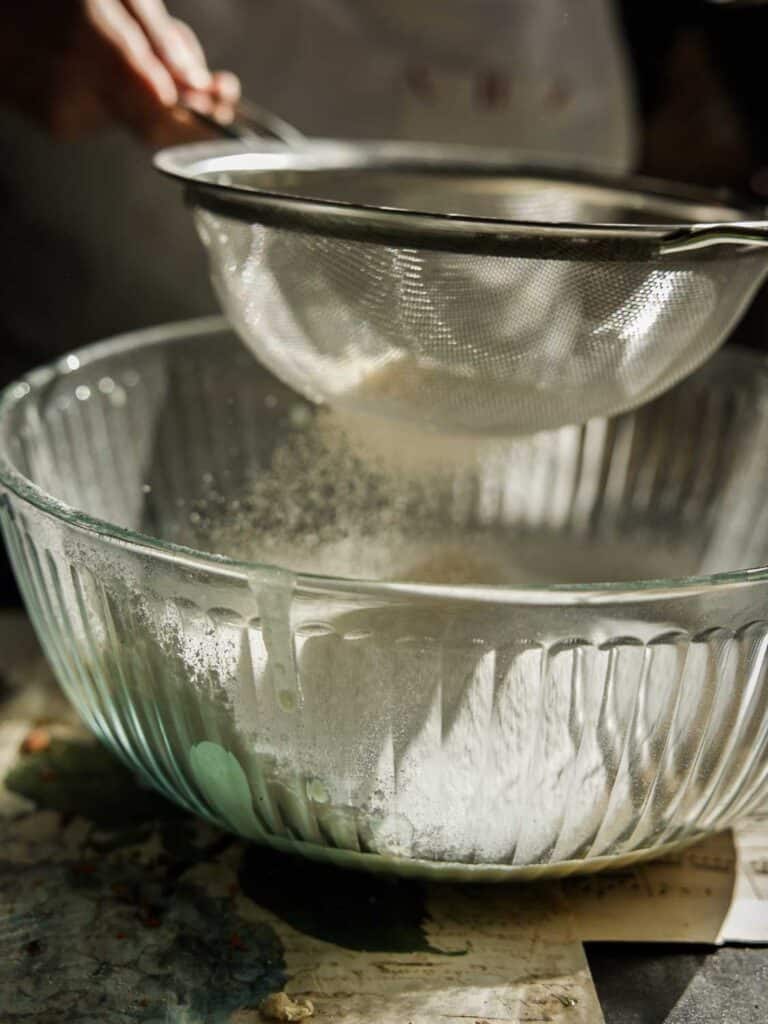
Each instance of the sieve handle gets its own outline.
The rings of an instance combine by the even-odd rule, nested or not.
[[[184,110],[206,126],[225,138],[234,139],[247,143],[251,143],[267,139],[281,142],[288,146],[299,145],[307,141],[306,136],[291,124],[269,111],[248,100],[241,100],[236,106],[234,120],[225,124],[185,103],[179,104]]]
[[[768,246],[768,221],[755,221],[753,222],[727,222],[689,227],[666,236],[659,243],[659,255],[665,255],[691,251],[717,245],[732,245],[762,248]]]

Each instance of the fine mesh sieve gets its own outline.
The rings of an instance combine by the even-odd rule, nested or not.
[[[655,183],[596,177],[585,173],[510,166],[508,154],[424,145],[324,143],[318,140],[289,150],[271,145],[245,150],[242,144],[204,144],[167,150],[156,158],[160,169],[183,181],[209,256],[215,288],[235,330],[274,373],[311,399],[458,433],[529,433],[612,414],[640,405],[697,368],[720,344],[748,304],[768,268],[766,223],[719,197]]]

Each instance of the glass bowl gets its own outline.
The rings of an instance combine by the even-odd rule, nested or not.
[[[436,878],[499,880],[594,870],[657,854],[748,816],[768,797],[768,361],[728,350],[671,393],[632,414],[515,440],[432,437],[379,420],[311,406],[266,373],[217,318],[139,332],[83,350],[8,387],[0,404],[0,511],[4,535],[29,612],[63,688],[94,731],[147,781],[184,806],[254,841],[347,865]]]

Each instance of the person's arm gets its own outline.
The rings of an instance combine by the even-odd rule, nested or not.
[[[180,99],[226,121],[239,97],[239,81],[231,72],[210,72],[199,40],[188,25],[172,17],[161,0],[6,0],[0,6],[0,102],[34,118],[58,138],[72,139],[118,122],[149,144],[158,145],[198,136],[201,128],[178,105]]]

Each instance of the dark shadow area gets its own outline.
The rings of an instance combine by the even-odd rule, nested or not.
[[[239,876],[241,890],[258,904],[270,910],[296,929],[315,938],[354,950],[373,952],[425,952],[442,956],[461,955],[438,950],[428,943],[423,927],[426,914],[423,885],[416,882],[385,878],[301,860],[257,846],[248,846],[242,861]]]
[[[20,593],[11,567],[4,544],[0,542],[0,608],[17,608],[21,606],[22,602]]]

